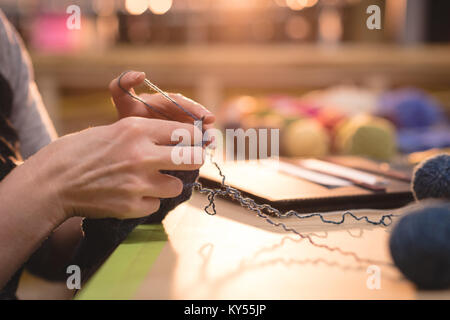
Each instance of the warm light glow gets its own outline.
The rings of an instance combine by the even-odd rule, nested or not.
[[[303,0],[287,0],[286,2],[288,6],[290,9],[298,11],[298,10],[302,10],[305,6],[302,4]]]
[[[303,7],[301,8],[308,7],[312,7],[317,4],[318,0],[295,0],[292,2],[297,2],[297,4],[293,6]]]
[[[149,0],[149,9],[150,9],[152,13],[159,15],[165,14],[166,12],[170,10],[173,1],[171,0]]]
[[[305,3],[305,7],[312,7],[316,5],[318,1],[319,0],[306,0],[304,1]]]
[[[147,1],[149,0],[126,0],[125,5],[127,12],[133,15],[139,15],[145,12],[147,8]]]

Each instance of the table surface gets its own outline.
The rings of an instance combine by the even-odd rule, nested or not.
[[[391,227],[373,226],[350,219],[342,225],[323,224],[318,218],[300,220],[294,217],[283,220],[287,225],[308,236],[317,244],[340,249],[332,251],[312,245],[308,240],[270,225],[264,220],[241,207],[236,203],[217,198],[217,214],[212,216],[202,211],[208,200],[204,196],[195,192],[191,200],[179,206],[166,217],[162,225],[142,226],[135,230],[124,243],[120,245],[94,276],[78,294],[76,299],[407,299],[450,298],[450,291],[430,292],[419,291],[393,267],[388,248],[388,240]],[[374,220],[387,213],[402,214],[403,209],[387,211],[373,210],[358,210],[353,213],[359,215],[368,215]],[[339,219],[342,212],[326,213],[328,219]],[[374,288],[376,274],[380,275],[379,288]],[[359,261],[352,254],[343,254],[342,251],[357,253]]]

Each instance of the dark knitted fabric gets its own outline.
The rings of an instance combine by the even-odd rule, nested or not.
[[[65,266],[57,267],[61,264],[59,260],[60,257],[54,253],[51,235],[50,235],[31,256],[26,263],[25,267],[27,271],[36,276],[52,281],[64,281],[67,277],[66,270]]]
[[[6,79],[0,74],[0,181],[16,166],[15,162],[21,159],[19,152],[18,140],[18,136],[9,119],[11,112],[13,97],[12,91]],[[15,294],[22,269],[22,267],[0,291],[0,299],[16,299]]]
[[[107,219],[84,219],[82,225],[84,233],[84,237],[78,247],[71,263],[79,266],[81,270],[83,281],[87,279],[108,256],[128,235],[137,226],[145,222],[161,222],[168,212],[175,208],[176,206],[190,198],[192,194],[192,185],[198,176],[198,170],[194,171],[163,171],[163,173],[169,174],[177,177],[182,180],[184,185],[182,193],[175,198],[161,199],[159,210],[147,217],[122,220],[109,218]]]

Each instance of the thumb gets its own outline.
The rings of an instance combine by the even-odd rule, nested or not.
[[[146,76],[144,72],[132,71],[126,71],[118,77],[111,81],[109,88],[112,98],[120,116],[125,116],[129,113],[133,111],[133,105],[135,105],[135,100],[128,93],[135,95],[133,87],[137,86],[143,83]]]

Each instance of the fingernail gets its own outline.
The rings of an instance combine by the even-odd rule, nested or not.
[[[133,75],[132,79],[135,80],[142,76],[146,77],[145,76],[145,73],[143,72],[135,72]]]

